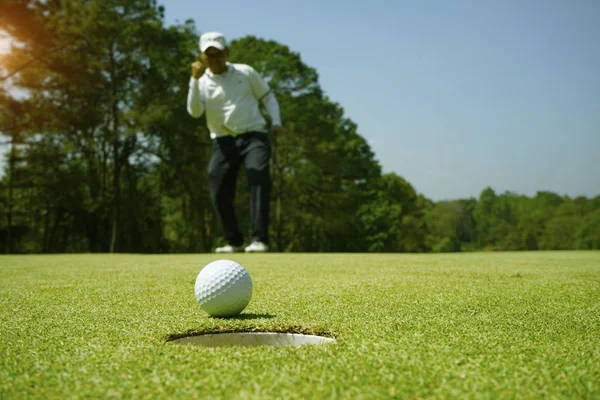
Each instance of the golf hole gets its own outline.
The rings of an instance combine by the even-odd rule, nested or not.
[[[263,332],[233,332],[229,333],[221,333],[197,335],[182,337],[172,341],[176,343],[186,345],[194,345],[202,347],[250,346],[290,346],[317,345],[331,343],[336,343],[335,339],[321,336],[289,333]]]

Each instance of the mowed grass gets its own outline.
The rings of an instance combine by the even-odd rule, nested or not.
[[[246,254],[224,257],[211,254],[185,255],[85,255],[0,256],[0,398],[212,398],[320,398],[600,398],[600,252],[533,252],[529,253],[478,253],[445,255],[365,254]],[[222,257],[240,262],[250,273],[254,284],[253,300],[239,319],[209,318],[195,301],[193,290],[194,280],[203,266]],[[189,332],[250,331],[258,330],[318,333],[336,338],[338,343],[317,346],[204,348],[174,344],[166,339]]]

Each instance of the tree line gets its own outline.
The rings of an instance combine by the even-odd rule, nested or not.
[[[8,149],[5,172],[0,182],[0,249],[7,253],[104,252],[167,253],[208,252],[221,243],[219,228],[210,204],[206,169],[212,149],[204,118],[196,120],[187,115],[185,103],[189,80],[189,65],[198,58],[197,33],[192,19],[174,26],[164,26],[164,9],[152,0],[13,0],[0,5],[0,30],[10,35],[18,45],[0,62],[0,132]],[[317,71],[303,62],[300,55],[281,43],[249,36],[230,42],[231,61],[250,64],[265,77],[277,96],[287,134],[273,142],[271,239],[275,252],[441,252],[487,250],[600,249],[600,196],[571,198],[546,191],[531,197],[510,193],[498,194],[488,187],[476,198],[434,202],[416,192],[412,185],[396,173],[383,173],[374,153],[341,106],[327,97],[320,86]],[[248,226],[246,181],[242,171],[237,200],[240,226]]]

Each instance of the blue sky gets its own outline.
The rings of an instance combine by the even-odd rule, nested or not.
[[[368,140],[385,172],[394,172],[406,178],[417,191],[434,200],[476,197],[488,185],[498,192],[511,191],[532,196],[540,189],[571,196],[584,195],[590,197],[600,194],[600,4],[598,0],[504,0],[344,1],[231,1],[203,2],[176,0],[158,0],[165,7],[167,24],[193,19],[199,32],[215,30],[223,32],[230,39],[252,35],[281,42],[300,54],[304,62],[318,70],[321,86],[329,97],[344,108],[346,116],[358,124],[360,134]]]
[[[304,62],[318,70],[321,86],[329,97],[344,108],[346,116],[358,124],[360,134],[368,140],[385,172],[395,172],[408,180],[418,192],[433,200],[475,197],[488,185],[498,192],[510,191],[531,196],[539,190],[549,190],[563,195],[592,197],[600,194],[600,1],[596,0],[374,0],[359,2],[344,1],[226,0],[214,2],[174,0],[158,0],[166,9],[167,25],[193,18],[199,32],[215,30],[223,32],[230,39],[252,35],[281,42],[300,54]]]

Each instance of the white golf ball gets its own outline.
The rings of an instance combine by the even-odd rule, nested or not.
[[[242,312],[246,307],[250,301],[253,287],[251,278],[246,269],[236,262],[228,260],[218,260],[208,264],[202,269],[197,277],[194,288],[196,298],[201,307],[209,314],[216,317],[227,317],[234,316]]]

